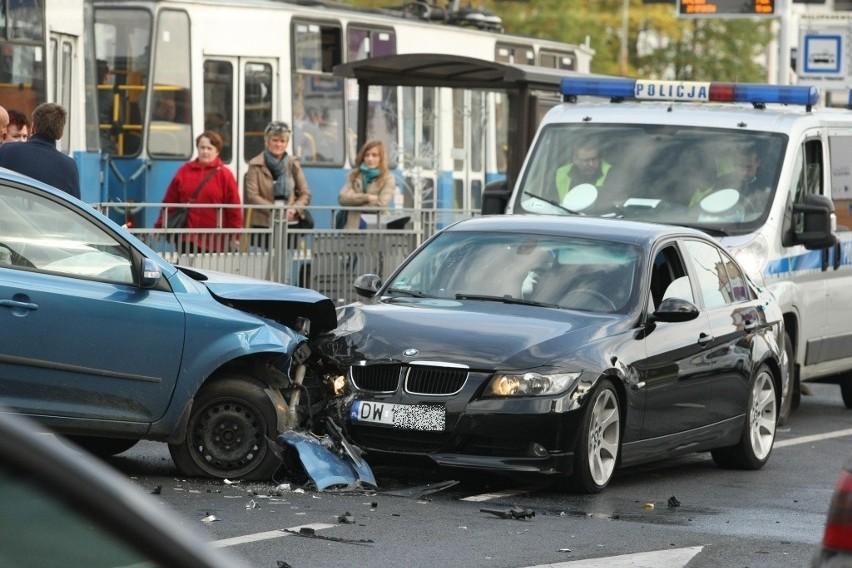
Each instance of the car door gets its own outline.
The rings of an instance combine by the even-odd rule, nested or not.
[[[179,371],[184,337],[184,313],[179,303],[171,291],[140,288],[130,245],[79,205],[40,191],[0,184],[0,369],[0,400],[19,411],[60,421],[71,418],[148,423],[160,418],[168,407]]]
[[[708,349],[708,340],[711,334],[711,325],[705,313],[699,313],[698,317],[690,321],[674,322],[657,321],[645,326],[646,359],[638,366],[645,392],[645,411],[641,439],[657,438],[701,427],[710,423],[709,401],[711,380],[703,358]],[[657,307],[664,298],[675,297],[695,303],[693,277],[687,273],[682,253],[672,240],[657,251],[651,271],[650,305]]]
[[[705,357],[706,367],[712,378],[710,413],[713,423],[744,414],[748,403],[750,374],[753,364],[753,346],[755,335],[767,326],[765,313],[760,307],[757,298],[752,295],[741,270],[729,256],[715,245],[700,240],[686,239],[684,244],[691,260],[691,267],[696,276],[702,308],[709,319],[712,331],[710,350]]]

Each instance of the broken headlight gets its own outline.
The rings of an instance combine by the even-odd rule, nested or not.
[[[521,396],[548,396],[562,393],[575,384],[581,373],[577,372],[570,373],[560,372],[534,372],[530,371],[514,373],[497,372],[492,378],[485,391],[485,396],[498,396],[502,397]]]

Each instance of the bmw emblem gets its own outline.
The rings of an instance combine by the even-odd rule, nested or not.
[[[419,350],[414,348],[409,348],[404,351],[404,356],[408,357],[412,357],[416,356],[419,352]]]

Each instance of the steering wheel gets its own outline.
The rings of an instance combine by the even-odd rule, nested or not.
[[[581,309],[584,308],[593,311],[600,311],[613,312],[618,309],[611,300],[599,291],[588,288],[579,288],[571,291],[564,296],[560,304],[568,307]]]

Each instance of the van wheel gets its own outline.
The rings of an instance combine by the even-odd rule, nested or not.
[[[840,384],[842,398],[846,408],[852,409],[852,374],[841,377]]]
[[[785,333],[784,338],[784,349],[787,359],[787,377],[782,389],[782,398],[779,412],[778,423],[779,426],[784,425],[789,419],[791,414],[799,405],[795,400],[797,392],[800,399],[800,392],[795,374],[795,353],[793,347],[792,341],[789,334]]]
[[[168,445],[174,463],[183,475],[246,480],[269,480],[280,465],[280,459],[268,448],[267,439],[277,437],[277,417],[275,407],[264,391],[263,385],[246,376],[232,376],[227,378],[215,380],[202,387],[192,406],[185,441],[180,444]]]
[[[574,455],[573,475],[569,481],[571,489],[583,493],[597,493],[606,487],[612,478],[618,460],[620,448],[620,408],[617,393],[613,384],[609,379],[603,379],[593,391],[583,413],[580,433]]]
[[[767,462],[773,447],[776,433],[777,417],[777,402],[776,385],[770,370],[766,365],[761,365],[752,383],[741,440],[734,446],[710,450],[713,460],[721,467],[736,469],[760,469]]]

